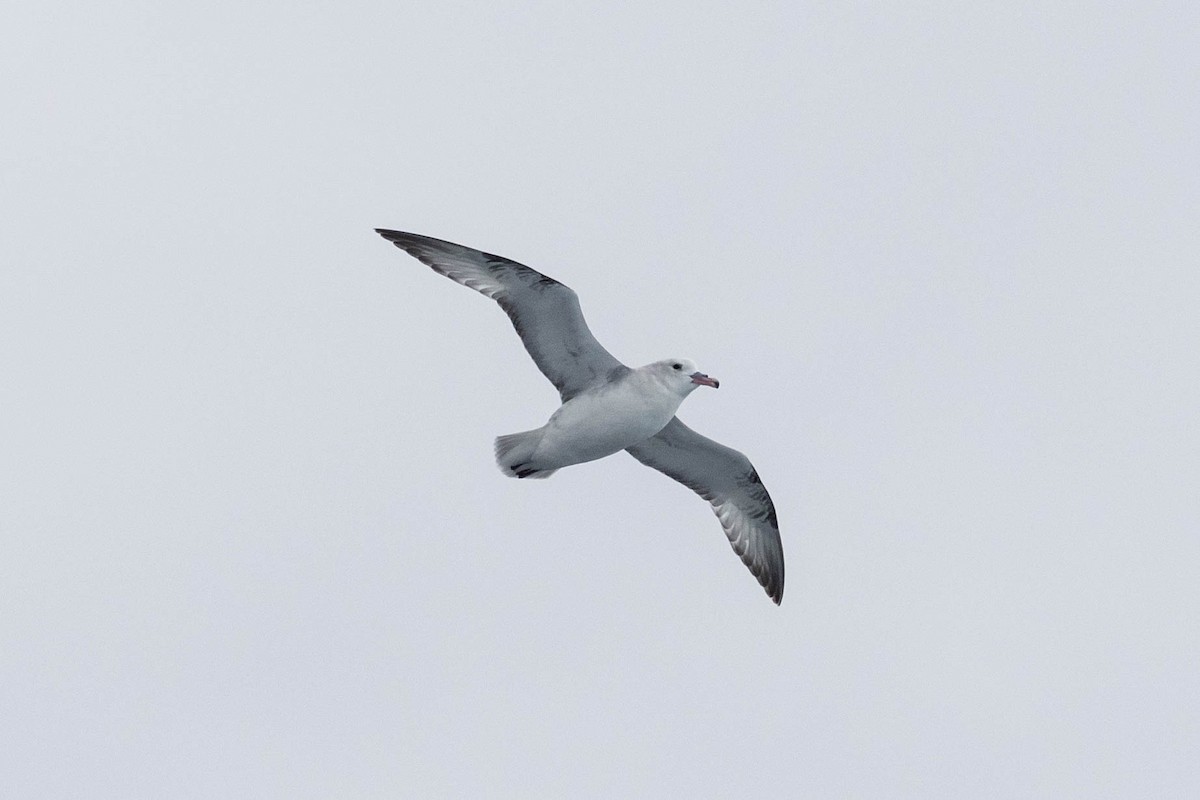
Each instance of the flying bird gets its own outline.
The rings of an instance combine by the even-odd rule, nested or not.
[[[698,386],[718,388],[720,383],[702,372],[687,358],[670,358],[632,369],[621,363],[594,338],[585,321],[576,293],[564,284],[512,260],[434,238],[378,228],[376,232],[439,273],[496,301],[508,316],[534,362],[560,393],[562,403],[542,428],[496,437],[495,456],[500,469],[509,477],[539,479],[549,477],[560,468],[597,459],[625,450],[638,460],[683,484],[710,503],[733,548],[776,604],[781,602],[784,586],[784,561],[776,512],[770,496],[750,461],[741,453],[694,432],[674,415],[682,402]]]

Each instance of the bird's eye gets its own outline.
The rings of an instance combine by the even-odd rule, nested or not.
[[[680,363],[676,363],[672,365],[673,369],[678,370],[679,370],[683,367]]]

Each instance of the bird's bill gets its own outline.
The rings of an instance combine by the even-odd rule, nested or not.
[[[695,372],[690,376],[693,383],[699,385],[709,386],[713,388],[719,388],[719,381],[710,377],[707,375],[700,372]]]

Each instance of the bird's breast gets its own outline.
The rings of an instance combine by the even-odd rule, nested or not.
[[[658,432],[670,421],[678,407],[680,398],[660,393],[649,394],[637,390],[637,386],[615,386],[603,391],[579,395],[566,403],[552,416],[538,451],[539,458],[546,457],[564,466],[604,457],[643,441]]]

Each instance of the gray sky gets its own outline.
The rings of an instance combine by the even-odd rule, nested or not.
[[[7,797],[1194,797],[1200,790],[1198,405],[1200,141],[1196,4],[1147,4],[1116,12],[1085,4],[1009,4],[966,11],[929,4],[757,4],[373,3],[155,4],[27,3],[2,13],[0,276],[0,795]],[[625,455],[564,470],[547,482],[507,481],[491,462],[492,436],[540,425],[558,401],[493,303],[441,278],[374,235],[375,225],[434,235],[519,259],[575,288],[597,338],[628,364],[682,354],[722,381],[720,392],[694,393],[680,414],[691,426],[750,455],[777,502],[789,572],[783,607],[775,608],[731,551],[705,502]]]

